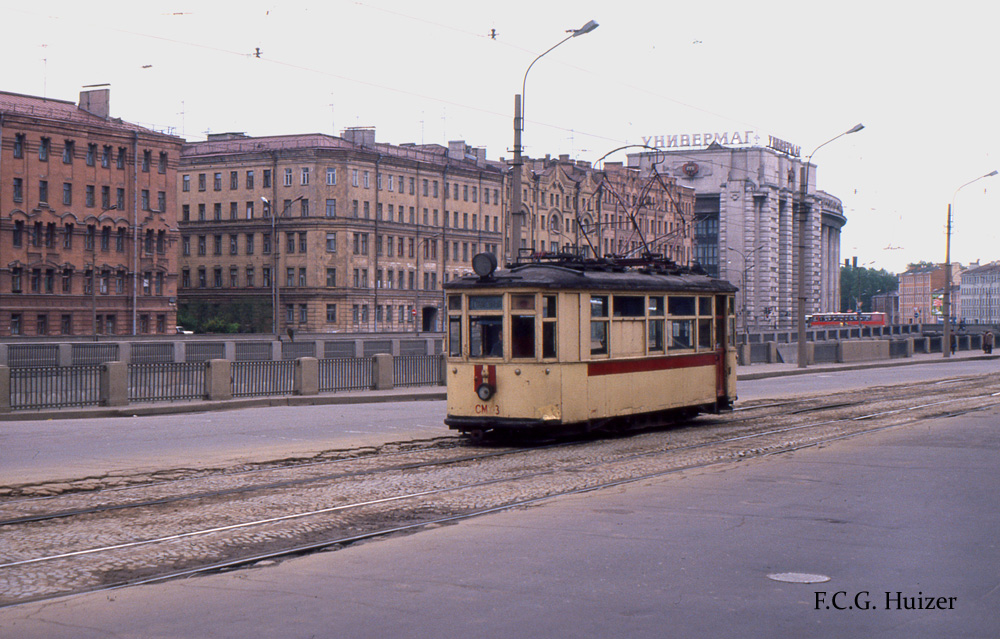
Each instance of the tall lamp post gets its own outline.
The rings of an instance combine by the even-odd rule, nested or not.
[[[525,72],[522,83],[522,93],[514,95],[514,119],[513,123],[514,135],[512,170],[510,206],[511,224],[510,252],[512,261],[516,261],[520,249],[522,229],[521,166],[523,165],[521,140],[524,127],[523,122],[524,108],[523,99],[526,89],[526,78],[532,67],[539,59],[570,39],[591,32],[600,25],[592,19],[580,28],[567,30],[571,34],[548,49],[534,59]]]
[[[859,123],[850,129],[828,140],[817,147],[806,157],[800,188],[800,205],[798,275],[797,335],[798,345],[797,354],[798,368],[807,368],[807,357],[806,330],[807,272],[807,261],[806,256],[808,244],[808,229],[810,225],[810,216],[811,208],[807,198],[808,189],[809,169],[813,155],[822,147],[846,135],[858,132],[863,129],[864,125]]]
[[[272,259],[272,275],[271,279],[273,315],[272,318],[272,333],[280,340],[279,333],[280,318],[279,314],[280,294],[278,283],[279,257],[280,243],[276,231],[277,231],[276,222],[277,214],[269,199],[261,195],[261,199],[270,211],[271,217]],[[304,196],[299,196],[287,202],[282,209],[281,216],[284,217],[293,203],[303,199]]]
[[[959,191],[963,188],[982,179],[998,175],[998,171],[994,170],[989,173],[978,177],[962,185],[954,192],[952,200],[948,205],[947,214],[945,275],[945,286],[942,309],[944,322],[942,348],[944,358],[949,358],[951,353],[950,317],[951,310],[950,305],[950,291],[952,282],[951,271],[950,253],[953,205]]]

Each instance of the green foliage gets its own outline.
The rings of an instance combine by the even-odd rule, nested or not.
[[[856,310],[856,300],[861,300],[861,311],[868,312],[873,310],[871,299],[873,295],[895,291],[899,288],[897,276],[882,269],[876,270],[862,267],[842,266],[840,273],[841,294],[840,311],[851,311]]]
[[[272,327],[272,313],[270,299],[261,297],[246,297],[216,302],[212,301],[196,300],[180,304],[178,311],[178,324],[197,333],[269,333]]]

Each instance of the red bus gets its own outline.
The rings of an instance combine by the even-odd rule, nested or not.
[[[879,312],[863,313],[847,312],[845,313],[827,313],[810,315],[806,318],[808,326],[813,327],[838,327],[871,326],[887,326],[887,318],[885,313]]]

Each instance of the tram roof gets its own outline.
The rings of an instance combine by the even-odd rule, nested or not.
[[[448,290],[535,288],[541,289],[663,292],[718,293],[733,293],[738,289],[727,281],[675,266],[666,268],[655,265],[641,266],[622,266],[600,261],[589,263],[576,262],[567,264],[532,262],[509,265],[507,269],[497,271],[487,277],[468,276],[453,280],[443,286]]]

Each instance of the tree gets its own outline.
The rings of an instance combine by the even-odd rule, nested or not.
[[[873,309],[871,298],[876,294],[896,291],[898,287],[898,280],[896,276],[882,269],[876,270],[863,267],[842,266],[840,273],[841,294],[840,307],[843,312],[857,310],[858,301],[860,301],[861,311],[870,313]]]

